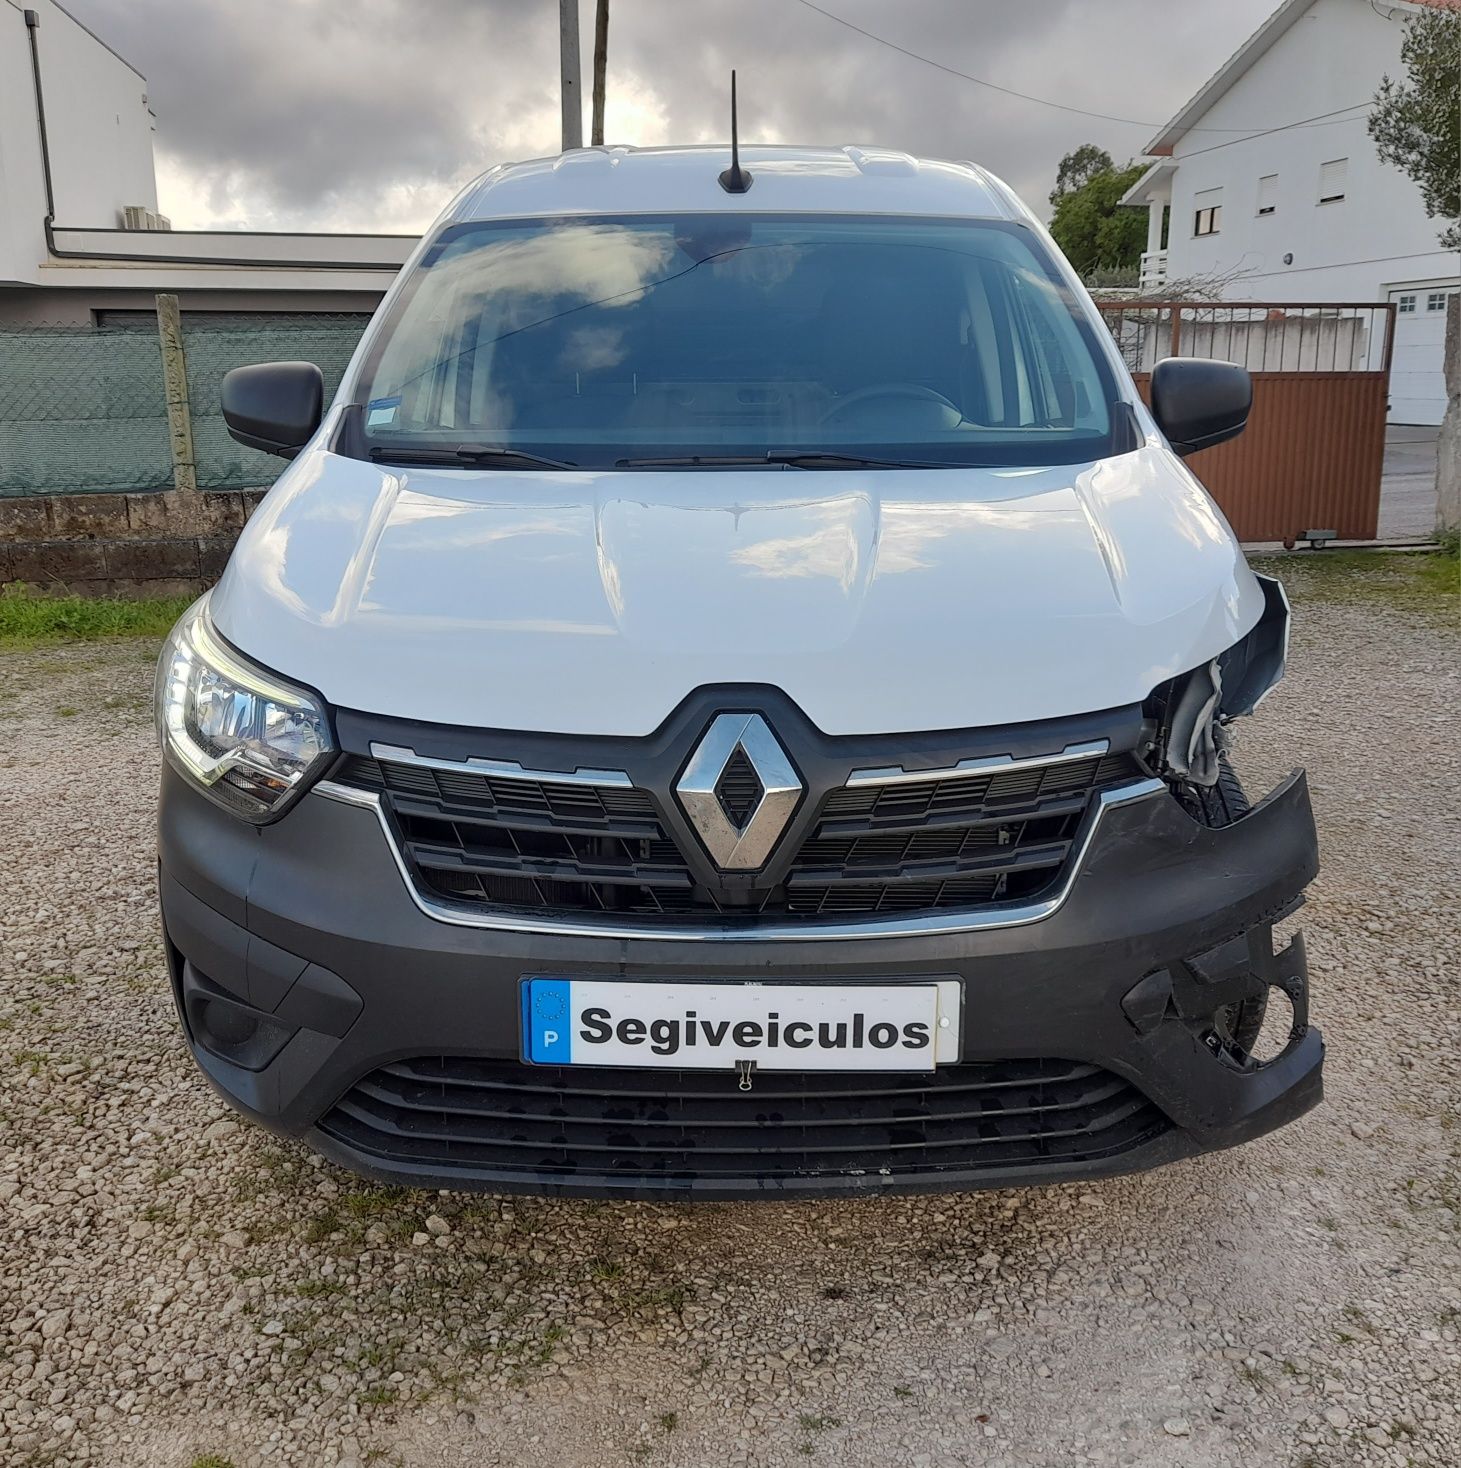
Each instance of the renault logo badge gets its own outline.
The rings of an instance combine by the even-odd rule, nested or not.
[[[694,829],[719,867],[727,871],[753,871],[764,865],[787,826],[804,788],[779,742],[760,714],[724,714],[714,718],[675,788],[678,799]]]

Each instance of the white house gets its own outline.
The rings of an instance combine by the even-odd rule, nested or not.
[[[146,305],[157,291],[178,293],[184,311],[371,311],[415,241],[400,235],[330,235],[171,230],[157,209],[152,143],[154,126],[144,77],[53,0],[0,0],[0,326],[29,322],[84,323]]]
[[[1143,285],[1148,291],[1196,280],[1216,282],[1226,300],[1353,303],[1394,300],[1397,310],[1391,389],[1391,422],[1439,424],[1446,403],[1442,367],[1446,297],[1461,287],[1461,257],[1437,243],[1444,221],[1428,217],[1415,182],[1378,158],[1365,122],[1383,76],[1404,77],[1399,51],[1404,26],[1426,7],[1461,9],[1461,0],[1286,0],[1161,131],[1144,150],[1156,160],[1124,200],[1150,209],[1148,250],[1143,259]]]

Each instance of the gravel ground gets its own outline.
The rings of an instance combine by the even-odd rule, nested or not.
[[[820,1463],[943,1465],[1445,1465],[1461,1464],[1461,1042],[1457,1009],[1461,638],[1453,602],[1406,593],[1404,570],[1339,575],[1289,561],[1299,618],[1291,677],[1242,733],[1238,759],[1256,793],[1294,761],[1310,767],[1326,865],[1303,914],[1329,1057],[1327,1105],[1284,1132],[1239,1150],[1110,1183],[927,1199],[685,1207],[512,1201],[378,1189],[232,1119],[185,1059],[166,994],[152,884],[155,753],[147,706],[153,648],[131,643],[0,653],[0,824],[6,856],[0,946],[0,1462],[245,1468],[252,1464],[662,1465]]]

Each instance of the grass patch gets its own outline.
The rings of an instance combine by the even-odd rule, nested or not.
[[[408,1197],[408,1189],[398,1186],[380,1186],[347,1194],[339,1201],[342,1211],[353,1219],[372,1219],[389,1215]]]
[[[1260,1366],[1239,1365],[1236,1373],[1239,1380],[1256,1391],[1261,1392],[1265,1391],[1269,1385],[1269,1378]]]
[[[317,1298],[340,1294],[344,1292],[344,1284],[333,1279],[318,1278],[304,1281],[295,1287],[295,1293],[302,1298],[308,1299]]]
[[[138,600],[42,596],[10,585],[0,590],[0,646],[31,646],[39,643],[89,641],[123,637],[149,637],[161,640],[194,598],[184,597]]]
[[[325,1241],[341,1229],[341,1219],[338,1210],[333,1207],[328,1207],[310,1219],[304,1231],[304,1241],[309,1244],[317,1244]]]
[[[198,1456],[192,1461],[191,1468],[234,1468],[233,1461],[220,1455],[211,1453]]]
[[[1252,558],[1253,569],[1278,578],[1296,600],[1330,603],[1388,603],[1400,609],[1433,609],[1453,615],[1461,598],[1461,553],[1456,540],[1448,540],[1435,552],[1390,552],[1375,550],[1330,550]]]

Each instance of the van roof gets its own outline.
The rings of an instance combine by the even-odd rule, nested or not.
[[[893,150],[856,147],[800,147],[743,145],[739,156],[755,181],[746,193],[728,193],[717,180],[730,161],[729,144],[679,147],[599,147],[575,149],[553,157],[496,166],[464,190],[445,214],[445,222],[570,214],[671,213],[684,211],[882,213],[1028,220],[1029,213],[1005,184],[973,163],[919,159]]]

